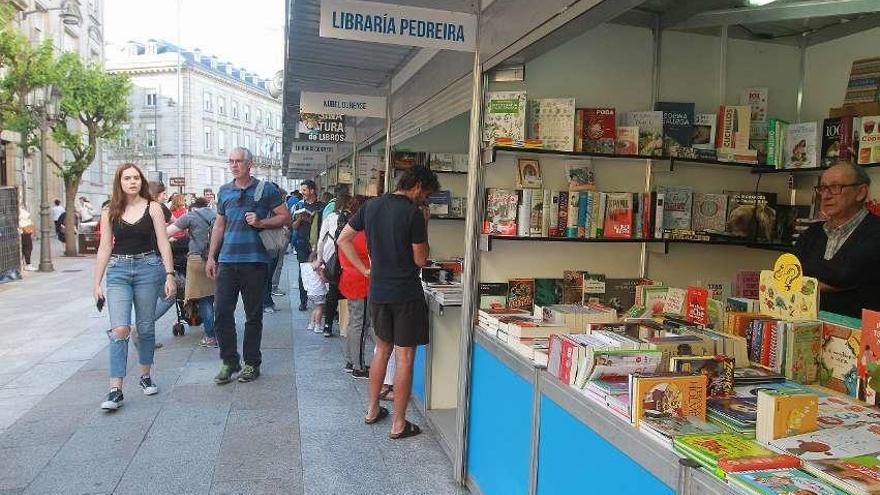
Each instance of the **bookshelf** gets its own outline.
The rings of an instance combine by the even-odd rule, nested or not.
[[[493,243],[498,241],[507,242],[559,242],[593,244],[664,244],[664,253],[668,253],[668,246],[675,244],[684,244],[743,247],[773,251],[784,252],[793,250],[793,245],[777,243],[765,243],[747,239],[700,240],[678,239],[627,239],[605,238],[578,238],[556,237],[532,237],[488,235],[484,234],[480,236],[480,247],[483,252],[491,252]]]

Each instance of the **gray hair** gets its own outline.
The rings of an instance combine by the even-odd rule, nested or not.
[[[245,160],[249,162],[253,162],[253,156],[252,152],[247,148],[238,146],[240,147],[235,147],[230,150],[230,154],[233,152],[238,151],[242,153]]]
[[[864,167],[857,165],[850,161],[846,160],[838,160],[832,164],[832,167],[839,166],[847,167],[852,173],[855,179],[854,184],[860,184],[871,185],[871,179]]]

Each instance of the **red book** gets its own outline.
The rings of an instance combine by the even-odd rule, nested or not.
[[[699,287],[688,287],[685,300],[685,316],[687,321],[701,325],[708,325],[708,307],[709,292],[707,288]]]
[[[606,202],[606,214],[603,227],[605,238],[621,238],[625,239],[632,238],[633,214],[632,193],[607,193]]]
[[[760,363],[763,366],[768,366],[770,359],[771,349],[777,328],[776,320],[765,320],[762,335]]]
[[[586,119],[583,126],[583,133],[582,137],[584,145],[585,151],[596,153],[615,154],[616,130],[616,117],[614,108],[586,108]]]
[[[561,353],[560,368],[558,378],[564,383],[571,383],[571,374],[573,363],[574,351],[577,344],[564,336],[560,336]]]
[[[778,469],[790,468],[795,469],[801,467],[801,462],[799,458],[789,455],[780,454],[778,455],[772,455],[722,459],[718,461],[718,467],[725,472],[735,472]]]

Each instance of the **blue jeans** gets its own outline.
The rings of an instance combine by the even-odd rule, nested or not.
[[[205,336],[209,338],[215,338],[214,323],[214,296],[206,296],[208,297],[201,298],[197,300],[198,303],[199,313],[202,319]]]
[[[121,327],[131,327],[131,316],[133,307],[140,343],[138,347],[139,363],[144,366],[153,364],[155,337],[155,320],[156,302],[166,274],[160,257],[154,253],[130,256],[111,256],[107,269],[106,296],[111,329],[108,333],[109,338],[110,376],[114,378],[122,378],[126,376],[129,338],[119,338],[111,330]]]

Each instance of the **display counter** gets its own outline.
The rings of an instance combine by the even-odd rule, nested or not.
[[[681,493],[730,495],[736,493],[722,481],[684,460],[671,451],[635,430],[631,425],[571,387],[562,384],[555,378],[480,329],[476,329],[470,409],[467,459],[471,491],[485,495],[500,494],[536,494],[581,493],[588,487],[590,492],[640,495]]]

